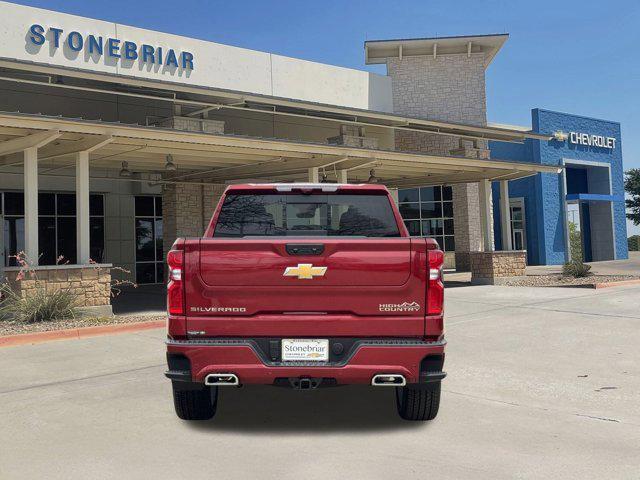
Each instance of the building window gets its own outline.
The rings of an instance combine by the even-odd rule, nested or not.
[[[162,212],[162,196],[136,196],[135,200],[136,270],[136,284],[149,284],[160,283],[164,281],[163,229]]]
[[[445,251],[455,251],[453,212],[452,189],[449,185],[408,189],[399,189],[398,194],[398,201],[399,209],[410,235],[428,237],[436,239],[441,248]]]
[[[38,263],[42,265],[51,265],[68,263],[75,264],[77,260],[76,249],[76,204],[75,193],[53,193],[41,192],[38,196],[38,228],[40,257]],[[22,192],[1,192],[0,197],[1,201],[0,211],[4,216],[4,235],[5,265],[14,267],[17,263],[15,256],[24,249],[24,196]],[[104,261],[104,196],[100,194],[90,194],[90,256],[93,261],[100,263]]]

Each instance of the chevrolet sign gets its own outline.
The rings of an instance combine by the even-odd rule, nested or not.
[[[597,135],[584,133],[574,132],[570,132],[569,137],[569,142],[573,144],[578,144],[586,146],[593,146],[602,148],[613,149],[615,148],[616,141],[616,137],[608,137]]]

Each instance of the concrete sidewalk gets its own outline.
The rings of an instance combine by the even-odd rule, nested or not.
[[[406,423],[396,416],[393,390],[351,387],[302,392],[270,387],[249,387],[221,391],[218,416],[210,422],[184,423],[174,416],[169,383],[163,376],[164,366],[163,330],[1,349],[0,357],[3,370],[0,388],[0,428],[4,436],[0,450],[0,479],[46,478],[51,479],[153,479],[199,478],[323,479],[433,478],[442,479],[584,478],[636,479],[640,470],[640,308],[640,287],[624,287],[599,291],[564,288],[538,289],[480,286],[447,290],[447,371],[440,413],[435,421],[425,424]]]
[[[599,275],[640,275],[640,252],[629,252],[629,259],[625,260],[619,260],[592,262],[587,263],[592,266],[591,273]],[[562,273],[562,265],[550,265],[548,266],[528,266],[526,270],[528,275],[544,275]]]
[[[629,259],[625,260],[620,260],[597,262],[592,262],[588,264],[592,267],[591,272],[596,275],[633,275],[640,276],[640,252],[629,252]],[[471,276],[471,272],[459,272],[451,271],[445,273],[444,277],[447,287],[470,286]],[[562,273],[562,265],[544,265],[540,266],[526,266],[526,275],[549,275]]]

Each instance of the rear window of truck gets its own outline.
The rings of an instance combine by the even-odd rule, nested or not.
[[[346,236],[369,237],[399,237],[400,233],[387,195],[349,194],[296,195],[243,193],[227,195],[223,204],[215,226],[214,237],[289,236]]]

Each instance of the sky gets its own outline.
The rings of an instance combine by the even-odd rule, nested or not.
[[[364,40],[379,39],[503,33],[509,33],[510,37],[487,71],[487,99],[488,121],[520,125],[531,125],[531,109],[537,107],[617,121],[622,124],[622,145],[625,168],[640,168],[640,6],[638,0],[601,2],[579,1],[522,1],[340,0],[305,1],[301,0],[182,0],[178,1],[151,0],[20,0],[14,2],[237,46],[385,74],[383,65],[364,66]],[[629,224],[629,233],[640,233],[640,228]]]

